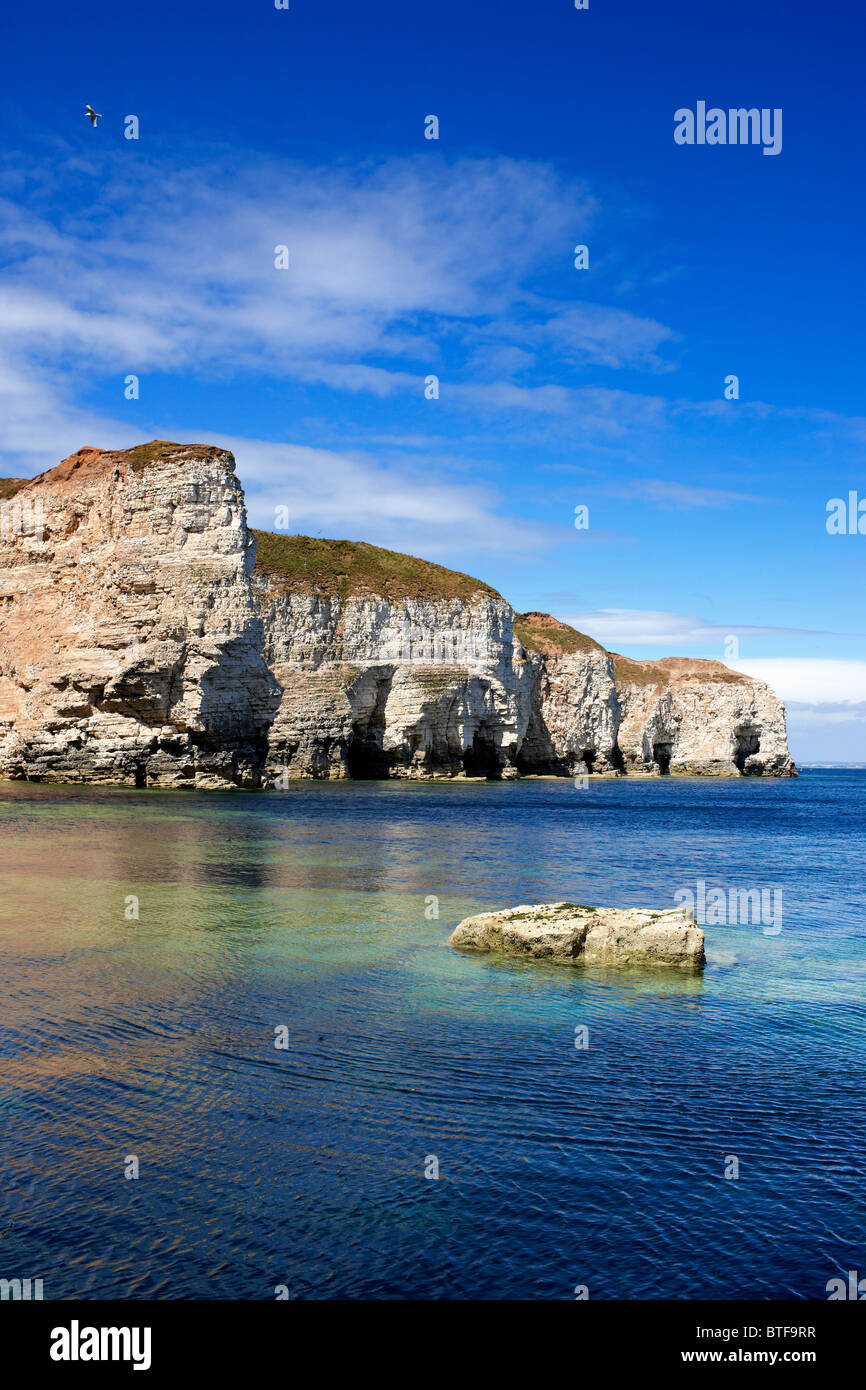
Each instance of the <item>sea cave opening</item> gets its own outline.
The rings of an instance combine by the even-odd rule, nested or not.
[[[388,760],[374,740],[352,740],[346,747],[346,767],[350,778],[357,780],[373,780],[387,778],[389,770]]]
[[[760,738],[757,729],[747,727],[735,731],[736,744],[734,754],[734,762],[740,773],[745,773],[745,767],[747,759],[760,751]]]
[[[585,749],[581,751],[580,756],[586,768],[587,773],[591,774],[594,770],[597,754],[595,749]]]
[[[499,755],[491,732],[487,726],[481,725],[475,732],[471,743],[462,756],[463,770],[467,776],[475,777],[499,778],[501,771]]]
[[[653,744],[653,762],[657,765],[661,775],[669,775],[673,751],[673,741],[660,741]]]
[[[356,696],[361,707],[352,725],[351,734],[346,747],[346,767],[350,778],[364,780],[388,778],[391,759],[383,748],[385,732],[385,711],[391,688],[392,677],[390,673],[383,674],[373,671],[365,674],[363,687]]]

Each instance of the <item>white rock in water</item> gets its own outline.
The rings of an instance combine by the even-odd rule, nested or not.
[[[704,933],[687,912],[681,909],[658,911],[640,908],[596,908],[565,902],[543,905],[526,905],[467,918],[456,927],[448,941],[451,947],[581,964],[585,963],[659,965],[701,967],[705,962]]]

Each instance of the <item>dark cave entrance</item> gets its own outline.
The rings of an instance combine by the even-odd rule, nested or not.
[[[581,751],[580,756],[586,768],[587,773],[593,773],[596,760],[597,754],[595,749],[585,749]]]
[[[611,750],[610,759],[611,765],[617,773],[625,773],[625,761],[624,756],[617,741]]]
[[[355,720],[346,749],[346,769],[352,779],[367,780],[388,778],[390,759],[383,749],[385,729],[385,710],[391,686],[391,677],[376,682],[372,707],[368,705],[365,713]]]
[[[382,748],[384,725],[373,721],[360,728],[355,726],[352,737],[346,748],[346,766],[350,778],[361,780],[381,779],[388,776],[388,759]]]
[[[735,731],[736,746],[734,753],[734,762],[741,774],[745,774],[745,765],[748,758],[760,751],[760,738],[757,730],[753,728],[747,728]]]
[[[346,750],[346,764],[349,777],[356,780],[366,780],[381,779],[388,776],[388,764],[382,750],[373,740],[353,740]]]
[[[499,778],[501,772],[500,759],[492,733],[487,726],[482,725],[475,732],[472,743],[462,756],[463,770],[468,777]]]
[[[671,762],[673,753],[673,741],[660,741],[653,744],[653,761],[657,765],[661,775],[669,775]]]

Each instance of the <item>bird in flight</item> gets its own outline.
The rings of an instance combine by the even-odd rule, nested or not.
[[[96,127],[99,117],[100,119],[102,113],[98,113],[88,104],[86,104],[86,114],[89,116],[92,126]]]

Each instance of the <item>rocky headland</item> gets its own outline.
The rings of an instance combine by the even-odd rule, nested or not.
[[[85,448],[34,480],[0,479],[0,777],[194,787],[267,786],[297,777],[517,777],[521,775],[796,775],[786,743],[784,708],[768,686],[714,662],[683,659],[639,663],[617,656],[546,613],[516,614],[502,596],[479,580],[420,559],[357,542],[264,533],[250,529],[232,455],[223,449],[158,441],[122,452]]]

